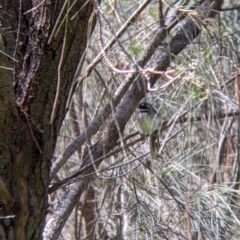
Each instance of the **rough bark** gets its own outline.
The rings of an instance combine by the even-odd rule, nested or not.
[[[47,200],[47,191],[49,183],[49,171],[58,133],[66,112],[65,108],[69,90],[71,86],[78,63],[85,49],[87,41],[89,19],[93,9],[92,1],[89,1],[81,10],[81,7],[87,2],[83,0],[78,1],[31,1],[27,0],[17,1],[1,1],[1,8],[0,17],[3,29],[1,51],[7,53],[10,57],[14,57],[16,61],[6,57],[2,52],[0,54],[1,67],[13,68],[13,71],[0,67],[0,175],[3,182],[14,202],[14,206],[9,209],[8,199],[0,189],[0,197],[3,203],[4,210],[1,216],[14,215],[14,225],[11,229],[13,236],[5,225],[0,229],[1,239],[40,239],[41,237],[48,205]],[[57,19],[57,28],[50,42],[49,39]],[[50,120],[53,108],[55,100],[55,114],[51,124]],[[68,13],[67,4],[75,4]],[[57,91],[60,98],[55,99]],[[35,7],[37,7],[28,13],[25,12]],[[59,15],[63,8],[63,15]],[[69,18],[75,15],[73,19]]]

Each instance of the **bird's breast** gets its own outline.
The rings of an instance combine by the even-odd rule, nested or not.
[[[138,132],[139,130],[140,134],[145,135],[151,134],[159,127],[160,123],[159,119],[157,118],[151,117],[147,115],[143,114],[141,114],[141,115],[138,119],[137,124]]]

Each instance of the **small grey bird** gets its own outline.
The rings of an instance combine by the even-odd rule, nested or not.
[[[152,158],[155,159],[157,158],[159,145],[158,142],[158,128],[159,130],[161,124],[160,117],[157,113],[156,109],[149,103],[147,102],[140,102],[138,106],[138,111],[137,128],[141,135],[149,135],[150,139],[150,149]]]

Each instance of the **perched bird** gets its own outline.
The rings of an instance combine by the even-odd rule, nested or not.
[[[152,158],[156,159],[158,154],[158,150],[159,146],[158,141],[158,131],[161,124],[160,117],[157,113],[156,109],[149,103],[147,102],[140,102],[138,106],[137,126],[138,131],[143,135],[149,135],[150,139],[150,149]]]

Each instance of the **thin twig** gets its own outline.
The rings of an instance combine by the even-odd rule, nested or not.
[[[58,72],[57,87],[54,102],[52,111],[50,120],[50,124],[53,124],[54,121],[56,116],[58,104],[59,104],[60,91],[61,87],[61,77],[62,67],[63,67],[66,50],[67,35],[68,29],[68,20],[69,18],[67,16],[66,20],[64,36],[63,43],[60,60],[59,61],[58,68]]]
[[[162,0],[158,0],[158,8],[159,20],[160,28],[163,28],[165,26],[165,22],[163,13],[163,9]]]

